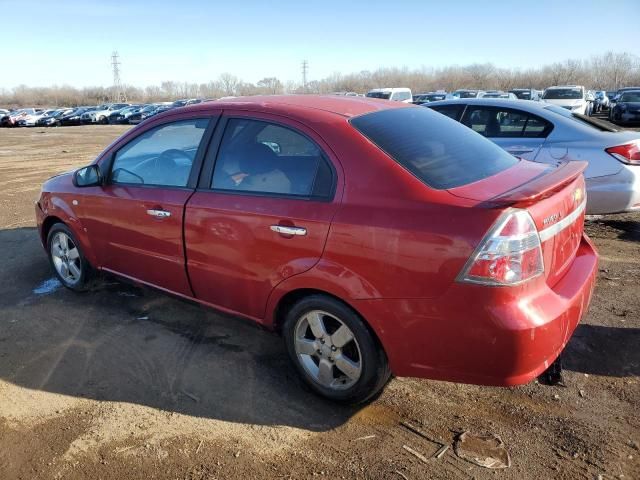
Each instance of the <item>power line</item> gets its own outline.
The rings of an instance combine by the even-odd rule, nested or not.
[[[113,51],[111,57],[111,62],[113,74],[113,102],[127,102],[126,94],[122,86],[120,76],[120,67],[121,63],[119,60],[119,55],[117,51]]]
[[[302,74],[303,92],[307,94],[307,75],[309,66],[307,60],[303,60],[302,63]]]

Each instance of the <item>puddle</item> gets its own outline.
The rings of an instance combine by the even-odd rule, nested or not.
[[[60,282],[55,276],[51,278],[44,281],[37,287],[33,289],[33,293],[39,295],[47,295],[53,293],[57,289],[62,286]]]

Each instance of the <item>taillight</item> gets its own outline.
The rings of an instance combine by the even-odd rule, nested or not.
[[[636,141],[630,143],[612,147],[605,149],[605,151],[613,156],[620,161],[626,164],[635,165],[640,165],[640,142]]]
[[[544,266],[540,239],[534,222],[527,210],[512,209],[499,218],[468,261],[458,278],[459,281],[490,285],[515,285],[536,277],[544,272]]]

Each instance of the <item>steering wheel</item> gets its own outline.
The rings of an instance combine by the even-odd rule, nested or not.
[[[191,156],[182,150],[178,149],[169,149],[162,152],[157,159],[158,162],[162,161],[164,163],[169,161],[173,161],[175,165],[176,157],[184,157],[190,164],[192,160]]]

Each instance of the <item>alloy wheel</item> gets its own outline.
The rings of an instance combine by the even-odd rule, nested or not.
[[[344,390],[350,388],[359,380],[362,373],[362,357],[359,345],[352,330],[341,320],[328,312],[320,310],[313,310],[304,314],[297,320],[295,328],[295,350],[298,360],[309,377],[322,387],[335,390]]]
[[[82,262],[80,257],[80,253],[72,238],[63,232],[56,233],[51,242],[51,256],[53,264],[58,274],[67,284],[72,286],[76,284],[80,281],[82,273]]]

